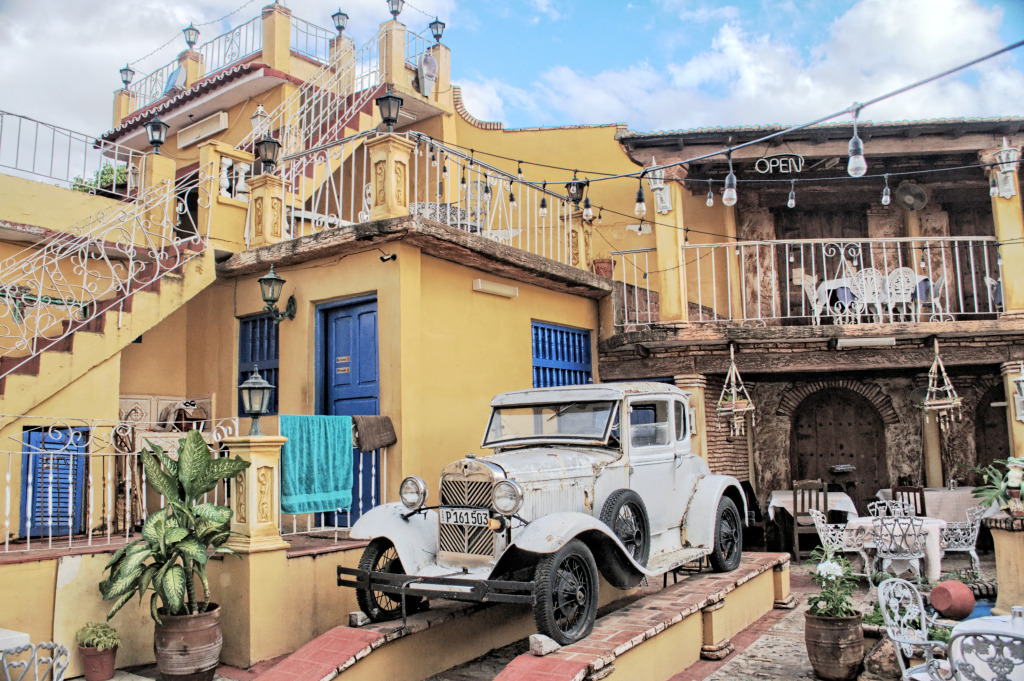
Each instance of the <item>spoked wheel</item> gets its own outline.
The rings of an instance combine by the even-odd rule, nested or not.
[[[641,565],[646,565],[650,549],[650,525],[645,505],[638,493],[628,489],[620,489],[610,495],[605,503],[600,516],[601,521],[608,525],[623,544],[634,560]]]
[[[385,593],[371,589],[356,589],[357,605],[374,623],[395,619],[402,616],[402,604],[400,595]],[[373,541],[366,547],[359,563],[359,569],[375,572],[382,572],[394,574],[406,574],[395,547],[388,541],[379,539]],[[418,596],[406,596],[406,613],[411,614],[421,609],[424,598]]]
[[[572,540],[556,553],[542,556],[536,568],[535,577],[537,602],[534,607],[535,621],[539,631],[562,645],[574,643],[590,634],[596,618],[598,598],[598,572],[592,553],[585,544],[578,540]]]
[[[736,569],[739,565],[742,552],[742,534],[743,528],[739,512],[734,502],[727,497],[723,496],[720,501],[717,512],[715,530],[715,543],[710,558],[712,568],[717,572],[724,572]]]

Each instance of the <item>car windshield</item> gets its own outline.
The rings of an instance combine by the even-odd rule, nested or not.
[[[498,407],[493,410],[483,446],[491,446],[505,442],[522,439],[545,440],[576,440],[603,441],[607,438],[616,404],[611,401],[594,402],[570,402],[550,404]]]

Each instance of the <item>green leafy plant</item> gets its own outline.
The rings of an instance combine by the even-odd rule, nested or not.
[[[91,621],[81,627],[75,634],[75,641],[82,647],[94,648],[100,651],[108,650],[120,647],[121,639],[117,631],[107,623]]]
[[[1019,473],[1019,467],[1024,464],[1024,460],[1013,458],[1005,460],[997,460],[988,466],[979,466],[971,469],[982,477],[982,484],[974,488],[972,493],[974,497],[980,499],[984,505],[989,506],[995,504],[1004,509],[1011,504],[1010,490],[1018,490],[1024,497],[1024,482]],[[1004,472],[1000,469],[1009,469]],[[1014,468],[1018,469],[1015,475]]]
[[[83,192],[91,192],[98,188],[113,188],[112,186],[127,184],[127,165],[115,166],[109,163],[103,165],[99,170],[95,171],[88,180],[82,176],[76,176],[72,182],[72,190]]]
[[[811,560],[819,563],[811,575],[812,580],[819,584],[821,591],[808,597],[809,613],[816,616],[827,617],[849,617],[857,615],[852,605],[851,597],[857,582],[849,562],[843,554],[819,545],[811,555]]]
[[[878,601],[874,601],[871,612],[865,615],[862,620],[864,625],[879,626],[884,626],[884,617],[879,604]]]
[[[222,480],[233,478],[251,464],[239,458],[213,458],[199,430],[192,430],[178,442],[177,459],[168,455],[158,446],[149,441],[139,455],[149,482],[166,500],[166,506],[146,519],[142,529],[142,538],[118,550],[106,566],[110,575],[98,585],[104,600],[116,600],[107,617],[108,621],[136,592],[142,598],[147,590],[151,590],[150,614],[159,625],[161,613],[175,615],[194,614],[207,611],[210,601],[210,589],[206,569],[209,552],[234,554],[225,544],[230,534],[229,525],[232,509],[203,501],[203,497]],[[197,576],[203,588],[203,599],[198,598],[195,583]]]

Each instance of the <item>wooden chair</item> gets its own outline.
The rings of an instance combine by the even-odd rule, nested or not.
[[[819,479],[813,480],[794,481],[792,486],[793,490],[793,551],[794,561],[798,563],[805,554],[809,555],[810,551],[801,552],[799,539],[800,535],[808,534],[817,536],[817,530],[810,510],[814,509],[821,512],[827,518],[828,508],[827,485]]]
[[[901,501],[909,504],[913,512],[913,515],[920,516],[927,516],[924,491],[923,486],[897,486],[891,488],[892,496],[892,501]]]

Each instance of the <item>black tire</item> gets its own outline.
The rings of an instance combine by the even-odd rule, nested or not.
[[[589,548],[580,540],[574,539],[554,553],[541,556],[534,573],[537,600],[534,606],[535,620],[538,630],[562,645],[569,645],[589,635],[593,628],[597,615],[599,580],[595,560]]]
[[[600,515],[600,520],[611,528],[638,564],[646,566],[650,551],[650,521],[644,502],[637,493],[629,489],[619,489],[609,496],[604,505]]]
[[[730,498],[723,496],[719,503],[716,516],[714,546],[710,558],[711,566],[715,572],[726,572],[736,569],[739,565],[742,553],[742,539],[743,527],[740,514],[735,504]]]
[[[357,604],[362,612],[374,622],[383,622],[401,617],[402,612],[401,596],[381,592],[370,589],[356,589]],[[394,574],[406,574],[393,544],[385,539],[378,539],[371,542],[364,551],[359,563],[359,569],[376,572],[386,572]],[[424,598],[419,596],[406,596],[406,614],[412,614],[422,609]]]

